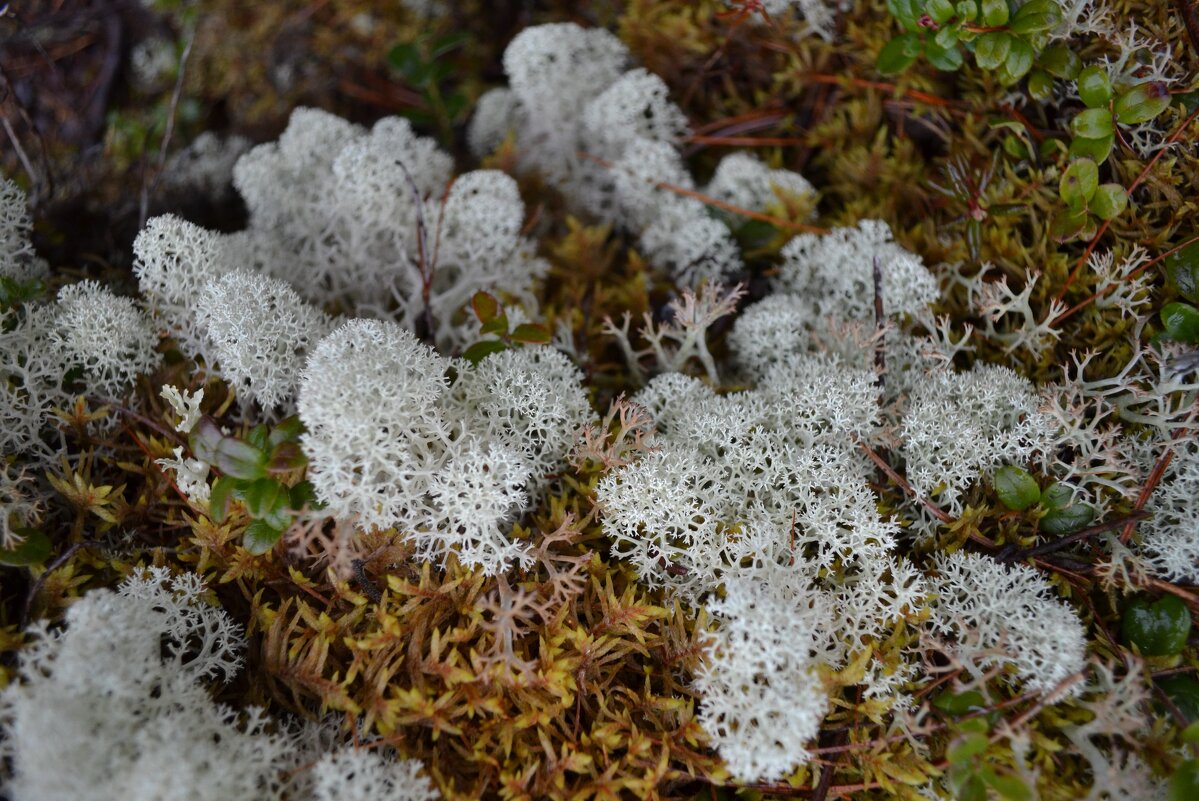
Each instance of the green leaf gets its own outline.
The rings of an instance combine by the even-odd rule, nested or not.
[[[1161,310],[1160,315],[1167,335],[1173,340],[1193,344],[1199,344],[1199,310],[1189,304],[1175,302],[1167,305]]]
[[[1186,644],[1191,626],[1191,614],[1184,602],[1174,595],[1166,594],[1153,603],[1143,596],[1135,598],[1126,605],[1121,622],[1121,635],[1124,642],[1136,645],[1144,656],[1172,656],[1180,653]]]
[[[1147,82],[1136,86],[1120,94],[1116,99],[1114,109],[1118,121],[1123,124],[1132,125],[1143,123],[1153,119],[1170,105],[1170,95],[1166,84],[1162,82]]]
[[[308,464],[308,459],[296,442],[282,442],[272,450],[266,468],[267,475],[278,476],[302,469]]]
[[[1077,238],[1087,238],[1097,229],[1092,217],[1085,208],[1068,210],[1057,215],[1054,220],[1051,227],[1051,234],[1056,242],[1065,242]]]
[[[888,75],[900,73],[909,67],[920,55],[922,48],[921,38],[916,33],[908,33],[895,38],[886,44],[880,52],[876,64],[876,68],[881,74]]]
[[[959,41],[960,29],[958,26],[945,26],[935,34],[933,40],[937,47],[946,50],[955,48]]]
[[[1007,33],[1000,31],[996,31],[981,34],[976,41],[974,53],[978,66],[984,69],[996,69],[1006,60],[1011,47],[1012,39]]]
[[[1089,209],[1102,220],[1111,220],[1119,216],[1127,208],[1128,196],[1123,186],[1117,183],[1106,183],[1099,186],[1089,202]]]
[[[1112,98],[1112,88],[1106,71],[1099,66],[1093,65],[1085,68],[1078,74],[1077,85],[1078,92],[1085,105],[1092,109],[1107,108]]]
[[[524,323],[517,326],[512,332],[511,337],[513,340],[527,344],[548,344],[551,340],[551,336],[549,331],[545,326],[537,324]]]
[[[269,446],[269,428],[264,424],[259,424],[255,426],[246,434],[245,441],[257,449],[264,451],[268,450]]]
[[[1056,26],[1061,20],[1061,11],[1056,0],[1032,0],[1019,8],[1009,24],[1009,31],[1021,35],[1046,32]]]
[[[919,0],[887,0],[888,10],[907,31],[916,32],[920,31],[919,20],[923,12]]]
[[[1040,531],[1051,535],[1060,536],[1073,533],[1082,529],[1091,523],[1094,518],[1095,512],[1094,508],[1084,503],[1078,503],[1062,508],[1051,509],[1039,522]]]
[[[1020,467],[1008,465],[996,470],[993,483],[999,498],[1010,510],[1024,510],[1036,503],[1040,499],[1041,489],[1035,479],[1026,471]]]
[[[1175,292],[1193,303],[1199,304],[1199,243],[1195,243],[1171,255],[1164,260],[1167,285]]]
[[[1199,742],[1199,721],[1197,721],[1188,725],[1180,734],[1181,741],[1188,744],[1192,743]]]
[[[976,775],[970,775],[963,783],[959,789],[957,795],[958,801],[987,801],[988,796],[986,786],[982,780]]]
[[[242,499],[250,516],[256,519],[261,519],[266,517],[282,504],[289,503],[290,499],[287,489],[278,481],[268,478],[261,478],[245,484],[239,489],[238,494]]]
[[[927,0],[926,5],[926,13],[939,25],[944,25],[948,20],[954,16],[955,10],[953,4],[948,0]]]
[[[987,27],[996,27],[1005,25],[1009,21],[1010,11],[1007,0],[982,0],[981,6],[983,22]]]
[[[959,0],[955,7],[957,16],[964,21],[973,21],[979,16],[979,9],[976,0]]]
[[[961,68],[964,59],[957,45],[947,48],[943,48],[934,41],[925,43],[925,56],[932,65],[941,71],[955,71]]]
[[[323,508],[316,495],[315,489],[311,482],[306,479],[295,484],[289,491],[291,509],[299,511],[306,506],[313,509],[318,509]]]
[[[1072,533],[1085,527],[1091,523],[1095,514],[1094,508],[1087,504],[1074,501],[1074,490],[1069,485],[1059,482],[1053,482],[1045,488],[1041,494],[1040,503],[1047,511],[1040,521],[1039,525],[1042,532],[1058,536]]]
[[[0,309],[14,307],[38,298],[45,293],[45,284],[39,279],[32,279],[22,282],[8,276],[0,276]]]
[[[1067,484],[1055,481],[1045,487],[1041,494],[1040,501],[1043,506],[1050,510],[1066,508],[1073,503],[1074,495],[1073,489]]]
[[[990,744],[988,739],[984,734],[972,733],[955,742],[946,752],[946,757],[950,763],[959,763],[964,762],[986,751]]]
[[[1088,139],[1099,139],[1112,136],[1114,129],[1112,114],[1107,108],[1091,108],[1079,113],[1070,123],[1071,131],[1076,136]]]
[[[298,416],[294,415],[277,423],[272,429],[268,441],[268,445],[273,447],[283,442],[296,442],[306,429]]]
[[[509,331],[509,321],[506,315],[501,312],[486,322],[481,327],[480,332],[482,335],[493,334],[497,334],[501,336],[506,336]]]
[[[53,549],[52,543],[48,536],[38,529],[28,528],[17,528],[14,533],[23,539],[13,547],[6,549],[0,549],[0,565],[15,567],[25,567],[44,564],[49,558]]]
[[[1168,786],[1167,797],[1168,801],[1193,801],[1199,797],[1199,760],[1191,759],[1185,761],[1180,765],[1171,778]]]
[[[1037,61],[1038,66],[1055,77],[1068,80],[1077,77],[1081,68],[1081,59],[1067,46],[1063,44],[1057,44],[1047,48],[1042,52]]]
[[[267,457],[265,453],[246,442],[233,437],[225,437],[218,443],[214,456],[210,463],[223,474],[240,479],[256,479],[266,476]]]
[[[1019,80],[1031,69],[1034,59],[1034,52],[1030,44],[1024,40],[1016,38],[1011,38],[1011,45],[1006,59],[1003,66],[1003,74],[1004,82],[1010,84]]]
[[[478,291],[471,297],[471,307],[477,319],[482,323],[488,323],[498,315],[500,311],[500,305],[497,299],[490,294],[484,291]]]
[[[420,74],[423,67],[423,59],[418,43],[414,42],[396,44],[390,49],[387,55],[388,62],[404,77],[410,81],[415,82],[414,77]]]
[[[946,714],[953,716],[961,716],[986,707],[985,699],[981,693],[975,690],[969,690],[958,693],[946,689],[933,702],[934,706]]]
[[[1032,797],[1031,790],[1016,776],[996,774],[990,767],[984,767],[978,773],[982,780],[996,791],[1001,797],[1010,801],[1029,801]]]
[[[486,340],[477,342],[467,348],[462,354],[463,358],[475,365],[491,354],[505,350],[507,346],[503,342],[494,340]]]
[[[237,492],[239,482],[234,478],[227,476],[221,476],[214,481],[210,491],[209,506],[209,515],[213,523],[222,524],[227,520],[234,496]]]
[[[1191,675],[1175,675],[1164,677],[1156,680],[1157,685],[1163,690],[1171,701],[1191,724],[1190,728],[1196,728],[1197,739],[1199,739],[1199,682]]]
[[[1072,210],[1085,208],[1088,202],[1094,194],[1098,186],[1098,169],[1096,163],[1089,159],[1081,158],[1072,161],[1063,174],[1059,186],[1059,193],[1062,198]]]
[[[1185,113],[1188,114],[1192,113],[1199,108],[1199,90],[1172,94],[1172,102],[1177,102],[1181,104]]]
[[[1094,140],[1075,137],[1070,143],[1069,154],[1072,158],[1090,158],[1097,164],[1103,163],[1109,156],[1114,144],[1114,136]]]
[[[243,547],[253,555],[261,555],[269,552],[282,537],[283,531],[272,527],[261,520],[254,520],[245,530],[243,537]]]
[[[777,238],[780,233],[780,229],[771,223],[761,220],[749,219],[736,226],[734,234],[743,251],[761,248],[766,246]]]
[[[217,453],[217,448],[226,435],[220,429],[212,419],[207,417],[201,417],[192,430],[189,436],[189,447],[196,459],[210,463],[215,461]]]
[[[1046,101],[1052,96],[1053,90],[1053,79],[1050,74],[1041,69],[1034,69],[1029,73],[1028,86],[1029,93],[1032,97],[1040,101]]]

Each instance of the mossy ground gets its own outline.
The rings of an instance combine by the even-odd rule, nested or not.
[[[21,147],[0,149],[0,163],[31,192],[39,248],[62,284],[86,276],[131,289],[130,244],[145,214],[181,211],[201,223],[232,230],[242,222],[240,205],[160,190],[156,177],[167,127],[172,150],[208,130],[262,141],[276,137],[295,105],[316,105],[364,123],[389,114],[410,114],[468,169],[463,128],[475,97],[504,78],[498,59],[509,37],[526,25],[563,20],[611,27],[643,65],[663,77],[693,124],[688,154],[695,175],[705,177],[729,150],[750,147],[770,164],[802,172],[820,191],[816,223],[827,228],[873,217],[888,221],[900,242],[943,271],[972,275],[990,261],[1019,289],[1039,272],[1031,306],[1044,315],[1055,297],[1080,310],[1063,319],[1057,343],[1036,358],[983,342],[970,358],[1007,364],[1040,384],[1054,379],[1071,352],[1094,350],[1093,377],[1112,373],[1128,359],[1134,320],[1091,302],[1098,280],[1079,266],[1092,245],[1124,255],[1136,244],[1149,249],[1153,312],[1174,298],[1157,257],[1196,235],[1199,124],[1184,125],[1194,100],[1171,105],[1159,124],[1185,141],[1155,161],[1120,147],[1105,167],[1108,179],[1136,189],[1131,207],[1094,242],[1055,243],[1048,229],[1060,206],[1056,173],[1067,136],[1061,103],[1029,101],[974,66],[943,74],[923,63],[889,80],[875,71],[875,56],[895,30],[882,0],[864,0],[840,16],[835,41],[795,37],[792,19],[760,26],[712,0],[454,3],[447,17],[420,20],[394,3],[284,1],[264,4],[160,2],[149,8],[74,0],[13,5],[0,23],[0,108]],[[349,578],[327,572],[317,551],[293,546],[255,557],[240,547],[240,519],[218,526],[192,510],[154,462],[177,444],[156,394],[163,382],[199,387],[191,365],[170,351],[161,372],[138,385],[141,413],[117,408],[63,410],[73,465],[46,478],[57,499],[44,518],[56,550],[49,565],[3,570],[0,640],[6,677],[29,618],[52,618],[90,587],[111,585],[138,563],[174,564],[209,575],[217,599],[246,624],[253,645],[246,671],[224,700],[306,715],[336,712],[424,763],[447,798],[727,797],[733,787],[695,720],[697,700],[687,684],[706,622],[696,612],[638,586],[628,568],[609,558],[592,506],[595,469],[568,472],[517,535],[567,532],[532,570],[503,580],[407,563],[395,537],[380,534]],[[542,301],[549,317],[566,319],[583,353],[597,411],[632,386],[614,344],[600,330],[604,316],[658,311],[674,291],[612,230],[570,218],[543,185],[522,181],[532,226],[554,268]],[[946,747],[961,721],[933,712],[919,744],[886,734],[887,711],[859,697],[852,669],[826,679],[835,700],[811,768],[793,776],[794,797],[915,798],[913,787],[947,769]],[[1062,733],[1091,714],[1069,701],[1047,710],[996,681],[987,719],[994,732],[1000,718],[1025,728],[1032,741],[1042,799],[1075,798],[1093,779]],[[1105,589],[1091,567],[1098,547],[1084,543],[1045,567],[1088,624],[1097,656],[1118,663],[1127,651],[1119,641],[1120,592]],[[963,518],[944,528],[940,548],[982,541],[995,548],[1033,546],[1036,529],[979,485]],[[1123,0],[1110,5],[1167,46],[1188,75],[1199,73],[1199,44],[1186,33],[1187,1]],[[780,204],[771,222],[747,221],[737,232],[746,252],[751,300],[761,296],[778,250],[809,211]],[[462,33],[434,98],[387,61],[392,46]],[[152,88],[133,81],[129,48],[153,34],[167,38],[188,61]],[[504,588],[545,596],[542,614],[521,624],[514,642],[500,642],[484,606]],[[1176,764],[1181,711],[1163,706],[1142,742],[1142,757],[1164,775]],[[949,291],[939,309],[958,332],[975,323],[960,292]],[[1156,675],[1192,675],[1199,663],[1193,646],[1177,658],[1149,662]],[[915,640],[908,626],[872,651],[884,660]],[[102,444],[80,423],[90,413],[116,420]],[[550,578],[566,564],[578,575],[570,593],[554,594]],[[903,491],[880,475],[883,511],[898,506]],[[1025,160],[1008,156],[1014,133],[1043,153]],[[1014,757],[1001,741],[986,752],[991,764],[1010,767]],[[944,684],[927,677],[912,688],[920,701],[936,696]],[[206,411],[226,407],[222,385],[209,381]],[[1148,590],[1178,594],[1199,612],[1192,588],[1160,584]],[[967,177],[950,196],[934,191],[954,170]],[[737,790],[743,796],[792,794],[782,785]],[[515,671],[493,656],[506,649],[529,666]],[[1078,52],[1086,62],[1109,46],[1098,39]],[[503,147],[487,163],[502,168],[512,160]],[[984,193],[970,190],[995,169]]]

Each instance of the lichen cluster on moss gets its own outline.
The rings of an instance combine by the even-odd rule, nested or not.
[[[916,634],[921,612],[897,623],[887,640],[865,643],[846,668],[820,676],[833,701],[811,762],[777,785],[733,782],[697,721],[698,697],[691,683],[710,624],[703,612],[638,583],[632,569],[608,553],[594,498],[603,465],[582,461],[562,472],[547,497],[515,527],[514,539],[546,544],[530,568],[504,576],[413,562],[397,531],[374,532],[356,545],[350,573],[331,568],[330,531],[291,532],[282,545],[258,556],[243,548],[244,515],[218,523],[193,509],[157,464],[187,439],[176,434],[158,391],[165,384],[205,389],[205,411],[239,434],[245,429],[229,387],[204,375],[166,340],[164,366],[138,383],[130,406],[83,401],[56,413],[69,453],[42,478],[55,499],[41,519],[54,551],[29,567],[5,568],[0,610],[0,687],[12,680],[23,629],[33,619],[55,620],[87,589],[112,585],[140,564],[167,565],[205,575],[223,607],[245,624],[252,644],[246,672],[221,692],[221,701],[310,717],[338,713],[345,732],[380,738],[406,756],[420,758],[444,798],[922,798],[921,787],[955,769],[990,770],[1001,798],[1027,798],[1003,779],[1028,780],[1044,800],[1080,798],[1099,780],[1077,737],[1098,715],[1093,695],[1046,705],[993,674],[974,675]],[[860,1],[840,15],[834,40],[796,36],[800,21],[785,15],[759,25],[747,3],[634,0],[586,4],[462,3],[445,16],[422,18],[394,4],[289,2],[250,6],[213,0],[195,5],[158,3],[150,27],[192,48],[178,105],[171,86],[126,89],[114,97],[101,137],[106,161],[78,180],[79,143],[47,133],[29,181],[36,201],[39,243],[52,257],[54,287],[82,274],[128,286],[129,243],[89,231],[79,241],[108,247],[89,256],[71,236],[70,215],[85,207],[94,226],[135,233],[147,185],[151,210],[182,202],[154,191],[159,139],[173,116],[177,143],[208,129],[271,139],[295,104],[313,104],[362,121],[408,111],[465,165],[464,126],[473,99],[502,80],[499,55],[517,26],[570,19],[611,28],[644,67],[662,77],[693,125],[685,152],[695,176],[710,177],[721,155],[747,147],[771,166],[799,171],[818,188],[817,229],[885,219],[900,244],[938,267],[943,294],[934,310],[956,335],[986,326],[966,288],[989,261],[1017,292],[1036,280],[1028,303],[1039,320],[1058,315],[1057,338],[1037,353],[982,336],[954,364],[1006,364],[1039,386],[1059,380],[1073,353],[1095,352],[1086,372],[1093,381],[1119,373],[1133,355],[1132,339],[1160,329],[1152,315],[1183,293],[1165,280],[1163,255],[1195,236],[1199,180],[1194,78],[1199,62],[1178,3],[1116,0],[1107,6],[1168,48],[1190,78],[1159,122],[1183,142],[1150,159],[1119,146],[1106,165],[1110,180],[1135,189],[1131,206],[1094,242],[1058,243],[1050,234],[1067,136],[1061,103],[1037,102],[974,66],[948,74],[921,63],[897,76],[879,76],[874,59],[895,30],[884,0]],[[1162,689],[1161,680],[1199,670],[1199,650],[1137,660],[1118,630],[1129,592],[1171,593],[1199,612],[1194,588],[1099,569],[1100,547],[1085,539],[1057,560],[1030,556],[1045,509],[1013,510],[984,482],[975,482],[962,497],[963,512],[911,552],[914,560],[967,547],[1000,556],[1022,553],[1046,574],[1087,625],[1092,657],[1144,673],[1158,704],[1149,728],[1136,732],[1136,754],[1161,777],[1181,762],[1183,725],[1196,711]],[[532,175],[518,175],[532,234],[552,266],[539,291],[545,326],[572,342],[596,410],[639,388],[603,321],[659,313],[678,293],[614,227],[568,215],[559,195]],[[732,226],[745,257],[749,300],[763,298],[788,238],[810,226],[810,202],[781,196],[766,212]],[[1139,318],[1093,301],[1102,279],[1085,265],[1093,249],[1124,259],[1138,246],[1149,251],[1149,301]],[[866,669],[894,670],[902,653],[919,647],[929,670],[909,685],[913,710],[898,712],[860,692]],[[433,42],[453,31],[465,42],[446,53],[436,101],[387,55],[397,42]],[[882,515],[910,516],[903,485],[881,470],[875,485]],[[515,143],[509,138],[482,165],[515,173]],[[1143,504],[1115,498],[1107,519],[1134,517]],[[1086,63],[1112,51],[1098,36],[1077,50]],[[724,322],[713,328],[717,361],[727,357]],[[17,154],[0,157],[7,174],[25,173]],[[209,207],[206,219],[232,224],[238,214]],[[982,735],[979,752],[962,757],[961,745]],[[40,23],[70,41],[52,14]],[[520,615],[498,624],[516,596]],[[1013,731],[1027,746],[1027,757],[1010,746]],[[463,106],[450,113],[443,99],[458,95]],[[973,692],[978,706],[953,707]]]

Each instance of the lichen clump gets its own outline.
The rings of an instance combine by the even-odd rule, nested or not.
[[[1042,0],[727,3],[632,0],[587,11],[545,3],[495,49],[487,3],[314,6],[296,13],[342,31],[332,100],[306,51],[248,74],[244,93],[218,114],[210,99],[219,65],[255,59],[228,49],[277,21],[276,11],[159,4],[130,55],[130,102],[160,105],[170,121],[158,155],[129,145],[144,109],[111,113],[110,155],[145,164],[136,221],[111,270],[67,260],[28,151],[16,157],[32,187],[0,182],[0,654],[0,793],[15,799],[575,799],[744,797],[954,799],[1184,798],[1199,771],[1194,636],[1199,525],[1199,248],[1189,227],[1197,179],[1193,13],[1133,2]]]

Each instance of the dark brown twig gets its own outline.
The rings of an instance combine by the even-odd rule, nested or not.
[[[160,145],[156,172],[152,184],[148,185],[143,181],[139,212],[139,228],[144,226],[148,213],[149,197],[157,188],[164,171],[183,89],[186,67],[196,38],[196,29],[194,25],[190,30],[180,59],[180,63],[170,102],[163,138]]]
[[[1148,513],[1142,510],[1137,510],[1127,516],[1088,527],[1053,541],[1031,548],[1015,552],[1007,556],[1002,557],[1005,561],[1014,562],[1050,554],[1062,549],[1074,543],[1088,538],[1096,534],[1103,533],[1126,525],[1130,525],[1147,517]]]

